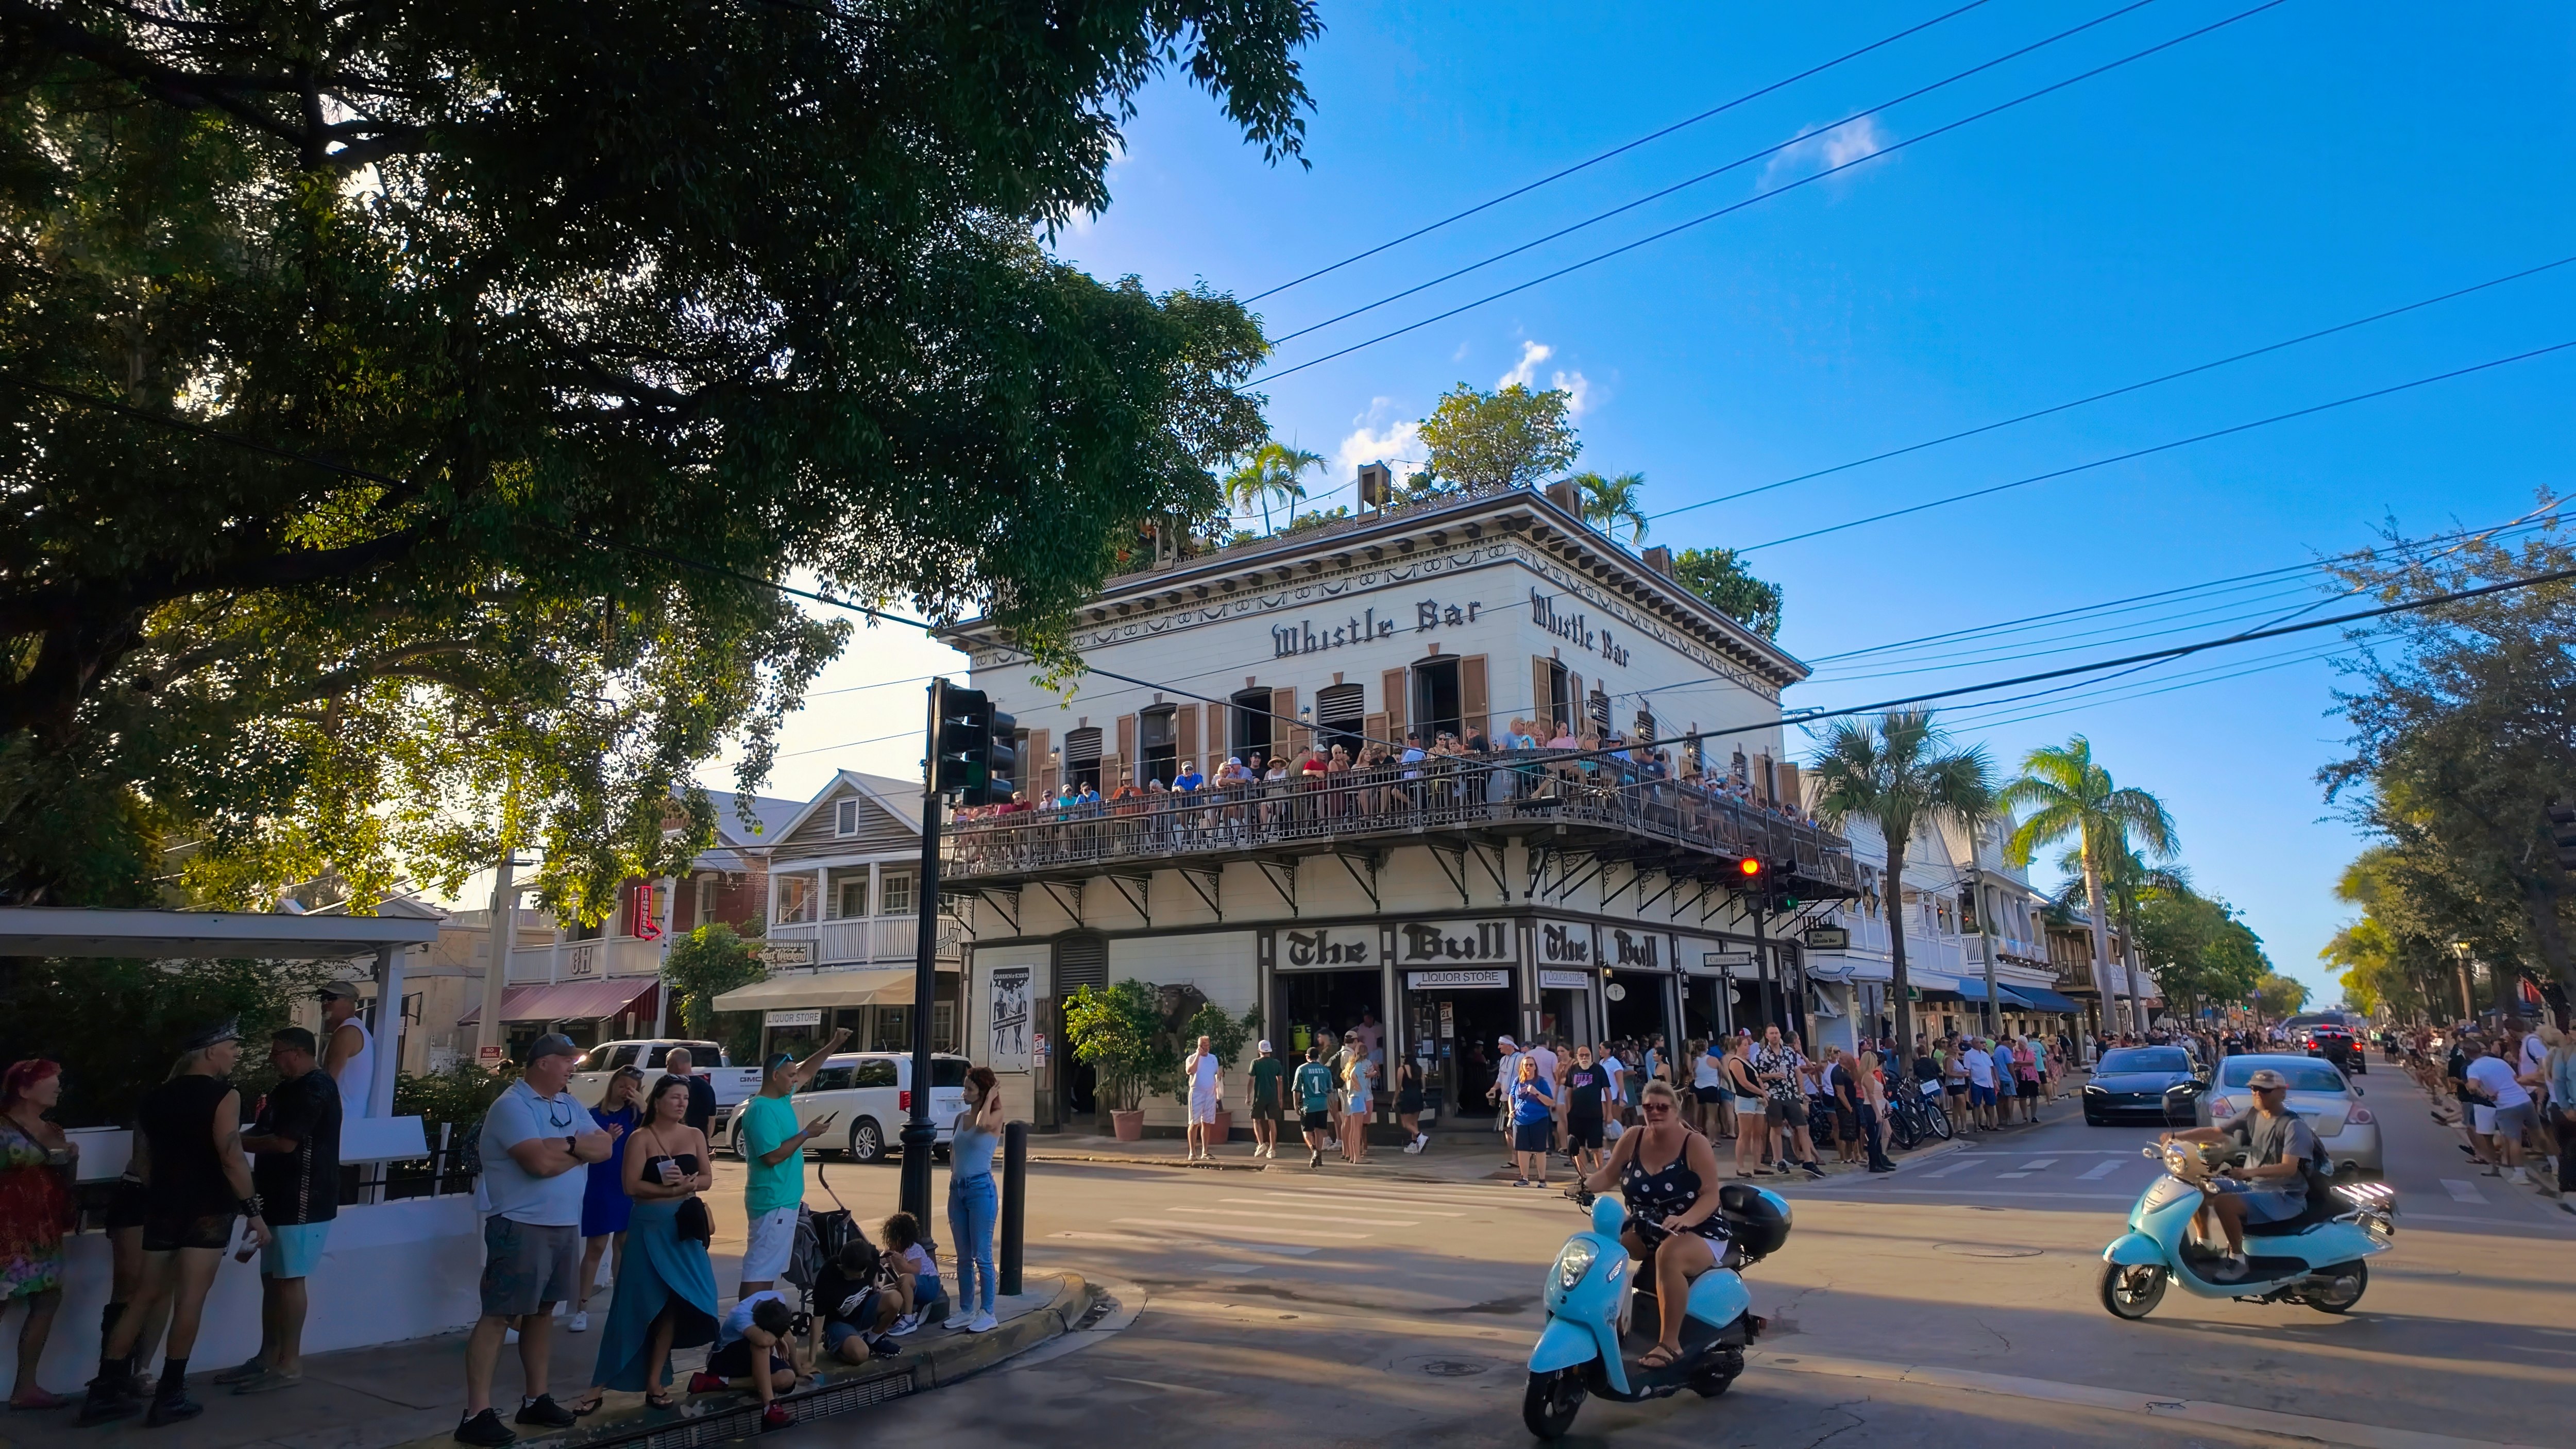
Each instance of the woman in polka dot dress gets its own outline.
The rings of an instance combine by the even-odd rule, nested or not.
[[[1715,1266],[1729,1230],[1718,1215],[1720,1172],[1709,1140],[1684,1124],[1677,1094],[1668,1081],[1650,1080],[1640,1090],[1641,1127],[1621,1135],[1601,1169],[1584,1182],[1594,1192],[1619,1187],[1630,1216],[1621,1238],[1635,1260],[1653,1259],[1661,1318],[1659,1343],[1641,1359],[1640,1371],[1660,1369],[1679,1359],[1690,1283]]]

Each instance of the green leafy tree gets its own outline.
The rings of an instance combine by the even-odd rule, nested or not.
[[[1535,391],[1518,382],[1491,393],[1461,383],[1441,398],[1431,415],[1420,422],[1420,434],[1428,451],[1428,468],[1410,484],[1417,491],[1445,488],[1490,489],[1532,486],[1567,469],[1579,453],[1581,444],[1569,417],[1570,394],[1563,390]]]
[[[713,1002],[724,993],[766,978],[767,972],[756,942],[739,936],[729,925],[711,924],[698,927],[672,944],[662,969],[663,989],[672,992],[675,1011],[687,1034],[695,1039],[716,1041],[736,1063],[753,1062],[760,1051],[761,1013],[718,1011]]]
[[[2178,847],[2178,833],[2164,805],[2147,791],[2117,786],[2109,772],[2094,761],[2088,738],[2077,734],[2064,746],[2041,746],[2025,754],[2020,775],[2002,789],[2001,804],[2021,818],[2007,846],[2007,857],[2017,865],[2027,865],[2040,847],[2072,838],[2078,849],[2097,985],[2107,980],[2109,957],[2104,875],[2114,854],[2143,846],[2158,859],[2171,859]],[[2134,971],[2126,973],[2129,983],[2128,1020],[2133,1030],[2145,1027]]]
[[[2149,886],[2139,892],[2129,932],[2136,943],[2136,954],[2179,1015],[2195,1019],[2201,1006],[2238,1003],[2250,998],[2262,976],[2272,969],[2258,938],[2225,902],[2188,891]]]
[[[1931,710],[1892,711],[1877,721],[1839,719],[1809,767],[1816,779],[1816,818],[1839,831],[1853,818],[1867,819],[1877,825],[1885,841],[1884,890],[1890,903],[1891,987],[1899,1043],[1911,1043],[1914,1036],[1901,909],[1904,864],[1917,828],[1955,826],[1973,838],[1976,824],[1997,808],[1991,766],[1981,747],[1955,747],[1935,725]]]
[[[254,906],[325,868],[367,889],[486,865],[502,841],[543,850],[550,901],[595,918],[620,881],[703,847],[714,816],[689,774],[728,740],[746,741],[740,785],[763,777],[779,719],[845,635],[805,617],[762,582],[801,574],[863,601],[904,600],[939,620],[986,614],[1046,660],[1068,657],[1070,613],[1147,519],[1208,517],[1223,505],[1213,469],[1263,436],[1257,400],[1235,388],[1267,350],[1254,320],[1228,297],[1098,281],[1050,258],[1034,238],[1107,203],[1104,173],[1141,89],[1177,69],[1273,158],[1300,154],[1307,98],[1295,56],[1320,27],[1307,1],[1117,0],[1068,12],[995,0],[823,0],[810,4],[257,6],[67,0],[0,12],[0,243],[12,280],[0,326],[0,464],[12,486],[0,547],[0,901],[138,903],[181,842],[200,898]]]
[[[1568,480],[1578,487],[1583,518],[1607,535],[1613,535],[1623,523],[1628,529],[1631,544],[1641,543],[1648,530],[1648,520],[1642,509],[1639,496],[1645,481],[1643,473],[1632,472],[1611,478],[1597,472],[1587,471],[1571,475]]]
[[[1675,579],[1713,606],[1766,639],[1776,637],[1783,619],[1784,596],[1780,586],[1758,579],[1744,568],[1736,550],[1722,548],[1686,549],[1674,557]]]
[[[2298,1013],[2307,1001],[2310,992],[2302,982],[2278,973],[2267,973],[2259,979],[2253,994],[2256,1005],[2265,1017],[2276,1021]]]
[[[1084,985],[1063,1004],[1065,1035],[1077,1061],[1096,1069],[1100,1098],[1114,1110],[1135,1110],[1149,1094],[1175,1091],[1180,1061],[1161,1040],[1162,1021],[1153,984],[1131,979],[1116,983],[1105,990]]]
[[[68,1127],[126,1126],[145,1091],[166,1078],[186,1038],[214,1023],[237,1021],[246,1046],[233,1080],[251,1100],[274,1081],[264,1054],[270,1032],[293,1023],[294,1014],[337,969],[333,963],[222,960],[170,963],[112,958],[19,959],[0,980],[0,1061],[45,1057],[63,1064],[66,1095],[55,1120]]]
[[[1245,464],[1226,477],[1224,488],[1228,507],[1247,510],[1257,507],[1262,514],[1265,536],[1273,531],[1269,506],[1274,498],[1286,506],[1293,521],[1295,504],[1306,499],[1306,491],[1300,480],[1305,472],[1323,467],[1325,460],[1319,454],[1265,440]]]

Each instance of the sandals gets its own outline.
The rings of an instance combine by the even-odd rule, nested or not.
[[[1652,1372],[1669,1367],[1678,1361],[1680,1354],[1659,1343],[1648,1349],[1641,1358],[1638,1366],[1640,1372]]]
[[[573,1404],[566,1406],[569,1412],[576,1418],[586,1417],[597,1412],[604,1404],[604,1394],[587,1395],[587,1402],[577,1398]]]
[[[666,1390],[659,1393],[649,1390],[644,1394],[644,1403],[649,1409],[660,1410],[671,1410],[677,1405],[677,1397]]]

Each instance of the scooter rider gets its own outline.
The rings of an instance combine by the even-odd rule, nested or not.
[[[2306,1174],[2319,1146],[2316,1137],[2303,1119],[2286,1108],[2287,1081],[2276,1071],[2261,1068],[2247,1079],[2256,1106],[2224,1127],[2197,1128],[2167,1133],[2162,1140],[2192,1143],[2232,1143],[2246,1149],[2250,1166],[2228,1166],[2204,1188],[2203,1214],[2216,1212],[2228,1245],[2222,1277],[2241,1277],[2248,1267],[2243,1247],[2245,1222],[2278,1222],[2297,1217],[2306,1207]],[[2205,1216],[2195,1219],[2205,1230]]]
[[[1652,1372],[1678,1361],[1691,1281],[1716,1266],[1730,1231],[1718,1215],[1720,1172],[1708,1140],[1682,1123],[1678,1095],[1668,1082],[1650,1079],[1640,1090],[1641,1127],[1622,1133],[1601,1169],[1583,1180],[1585,1189],[1604,1192],[1616,1183],[1630,1213],[1621,1237],[1632,1258],[1642,1262],[1652,1253],[1661,1318],[1659,1341],[1639,1363],[1640,1372]]]

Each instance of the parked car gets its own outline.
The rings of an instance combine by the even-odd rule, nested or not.
[[[583,1105],[594,1105],[604,1096],[609,1075],[622,1066],[635,1065],[645,1070],[648,1089],[653,1078],[664,1070],[669,1051],[684,1047],[691,1052],[693,1073],[707,1077],[715,1091],[717,1115],[710,1127],[711,1139],[721,1141],[732,1110],[759,1091],[762,1073],[758,1067],[734,1067],[717,1043],[682,1039],[649,1039],[605,1043],[591,1049],[572,1079],[569,1090]]]
[[[2116,1048],[2104,1053],[2081,1092],[2085,1121],[2093,1126],[2135,1123],[2186,1127],[2194,1122],[2198,1097],[2206,1086],[2205,1071],[2188,1051],[2178,1046]],[[2230,1062],[2255,1059],[2239,1056]]]
[[[819,1139],[816,1145],[841,1150],[854,1162],[881,1162],[900,1150],[901,1135],[911,1109],[912,1059],[906,1052],[835,1053],[793,1098],[800,1127],[810,1125],[828,1113],[837,1114],[827,1140]],[[964,1056],[941,1054],[933,1056],[929,1115],[942,1152],[953,1137],[953,1121],[963,1109],[962,1089],[970,1063]],[[718,1139],[737,1156],[743,1155],[738,1124]]]
[[[2365,1054],[2358,1040],[2345,1028],[2321,1025],[2310,1030],[2306,1048],[2308,1057],[2326,1059],[2348,1075],[2366,1074]]]
[[[2361,1173],[2376,1176],[2383,1172],[2383,1141],[2373,1113],[2359,1100],[2364,1093],[2331,1062],[2313,1056],[2249,1054],[2228,1059],[2221,1067],[2216,1081],[2199,1106],[2200,1124],[2223,1126],[2253,1107],[2252,1094],[2246,1084],[2255,1071],[2267,1068],[2281,1074],[2288,1084],[2286,1104],[2308,1122],[2340,1174]]]

